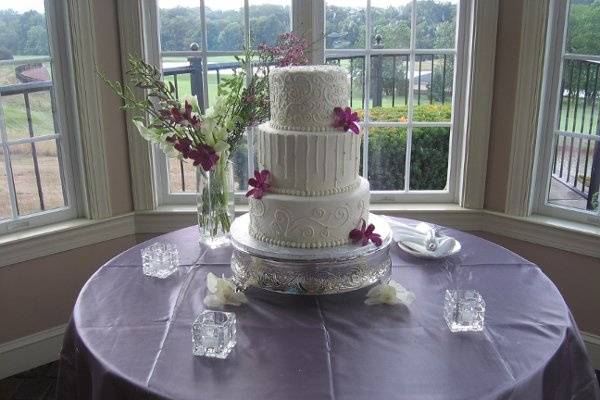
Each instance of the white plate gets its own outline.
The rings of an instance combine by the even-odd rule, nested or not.
[[[419,258],[428,259],[439,259],[451,256],[458,253],[461,249],[461,245],[459,241],[453,238],[450,238],[454,243],[452,247],[448,252],[440,254],[433,252],[428,252],[424,253],[416,250],[411,247],[408,243],[400,242],[402,241],[397,242],[398,247],[403,251],[411,255]]]

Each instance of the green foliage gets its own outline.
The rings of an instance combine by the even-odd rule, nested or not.
[[[581,54],[600,54],[600,0],[581,2],[572,4],[570,8],[569,19],[569,28],[567,34],[567,52]]]
[[[0,49],[8,50],[13,55],[49,55],[48,40],[45,19],[44,15],[36,11],[29,11],[21,14],[9,9],[7,10],[0,10]]]
[[[443,127],[424,127],[413,129],[412,142],[410,190],[442,190],[446,188],[450,130]],[[369,179],[372,190],[403,190],[407,132],[405,128],[370,128],[369,133]],[[414,115],[419,117],[419,121],[444,121],[450,119],[450,105],[417,105]],[[377,115],[381,120],[392,121],[401,121],[406,114],[406,106],[392,108],[388,107],[376,108],[372,110],[372,115]]]

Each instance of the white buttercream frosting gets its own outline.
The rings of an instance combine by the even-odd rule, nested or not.
[[[334,66],[295,67],[275,68],[270,75],[271,121],[258,127],[255,139],[258,168],[270,171],[269,183],[272,187],[260,200],[250,197],[250,235],[257,239],[273,244],[286,247],[313,248],[331,247],[346,244],[349,240],[349,232],[360,225],[361,219],[367,220],[369,209],[369,182],[358,176],[362,135],[333,129],[334,108],[347,106],[349,96],[348,74],[342,68]]]
[[[314,132],[331,130],[334,119],[333,111],[335,107],[345,107],[349,100],[349,80],[347,72],[342,67],[332,66],[296,66],[294,67],[274,68],[269,75],[271,115],[271,125],[277,129]]]
[[[257,160],[260,169],[266,169],[270,171],[270,177],[271,191],[275,193],[305,196],[329,195],[351,190],[358,185],[361,142],[361,136],[353,133],[333,130],[308,134],[300,131],[283,131],[273,128],[268,122],[258,127],[256,136]]]
[[[361,177],[359,186],[349,192],[326,196],[311,197],[283,195],[268,193],[259,200],[253,198],[249,198],[250,214],[250,235],[257,239],[273,244],[287,247],[318,248],[336,246],[346,244],[349,240],[349,232],[360,225],[361,219],[368,220],[369,204],[369,182]]]

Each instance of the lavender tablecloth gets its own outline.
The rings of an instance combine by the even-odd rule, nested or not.
[[[93,275],[79,294],[61,353],[58,399],[289,399],[445,399],[600,399],[599,391],[579,333],[566,304],[552,282],[532,263],[501,247],[471,235],[448,229],[444,231],[462,241],[463,252],[443,261],[422,261],[393,248],[393,278],[416,293],[416,301],[408,307],[364,306],[365,290],[337,296],[299,297],[249,290],[249,304],[233,309],[238,319],[238,344],[226,361],[192,357],[190,326],[195,316],[202,311],[206,272],[229,274],[230,248],[212,251],[199,247],[196,227],[189,227],[140,244],[112,259]],[[487,303],[485,331],[478,334],[450,334],[442,317],[443,292],[454,283],[479,289]],[[163,281],[142,276],[140,249],[159,239],[177,243],[183,264],[178,273]]]

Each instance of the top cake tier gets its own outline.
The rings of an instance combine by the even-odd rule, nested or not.
[[[347,74],[343,68],[335,66],[293,66],[273,69],[269,75],[271,118],[270,123],[273,128],[284,130],[316,132],[330,130],[334,121],[334,115],[333,111],[335,107],[345,107],[349,100],[349,84]]]

